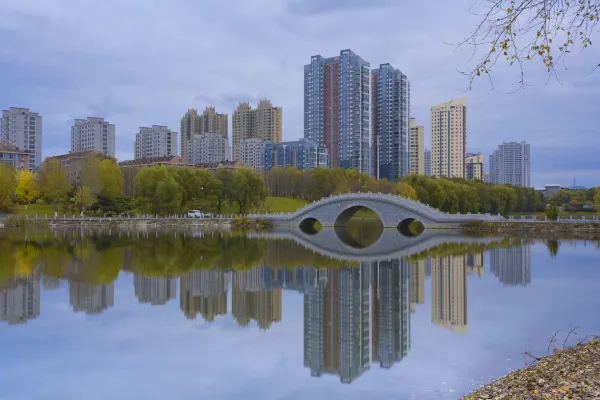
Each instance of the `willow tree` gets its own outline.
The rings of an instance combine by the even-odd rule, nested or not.
[[[481,15],[481,19],[472,33],[459,43],[457,47],[469,47],[473,49],[471,64],[463,73],[470,77],[470,84],[479,76],[488,76],[491,82],[491,72],[500,61],[519,68],[520,74],[519,84],[522,88],[525,83],[525,65],[532,63],[540,63],[549,75],[557,78],[556,67],[560,65],[564,67],[564,62],[575,50],[584,50],[592,46],[592,36],[597,33],[600,14],[600,0],[478,0],[472,9],[475,14]],[[590,65],[590,71],[596,70],[600,64]]]

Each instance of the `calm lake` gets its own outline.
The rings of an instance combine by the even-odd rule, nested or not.
[[[526,365],[525,350],[540,357],[548,353],[549,341],[559,329],[555,347],[576,343],[587,335],[600,334],[600,244],[596,241],[566,241],[524,238],[479,238],[425,233],[415,238],[403,238],[399,233],[360,225],[341,231],[322,231],[312,236],[291,232],[239,233],[193,230],[108,230],[94,229],[0,230],[0,399],[445,399],[456,399],[482,384]],[[579,326],[575,333],[566,338],[570,329]]]

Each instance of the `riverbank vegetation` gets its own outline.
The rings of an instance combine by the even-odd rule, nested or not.
[[[392,194],[416,200],[447,213],[486,213],[506,215],[543,214],[548,203],[557,207],[558,215],[565,213],[595,212],[600,206],[600,189],[580,190],[560,190],[548,200],[531,188],[487,184],[476,180],[432,178],[420,175],[409,175],[396,182],[375,178],[355,170],[318,168],[302,171],[292,168],[276,168],[267,172],[256,173],[250,168],[208,170],[183,167],[158,166],[121,169],[114,159],[90,155],[85,160],[78,176],[67,176],[58,159],[48,158],[37,173],[17,172],[6,165],[0,166],[0,212],[17,213],[21,215],[70,214],[103,215],[107,216],[136,213],[163,215],[183,214],[192,208],[217,214],[232,214],[292,212],[306,204],[331,195],[360,192],[372,192]]]
[[[580,343],[570,348],[560,348],[552,354],[545,357],[537,357],[526,352],[526,356],[534,362],[526,368],[515,371],[477,390],[471,394],[463,397],[463,400],[496,399],[600,399],[600,341],[597,337],[587,342]]]

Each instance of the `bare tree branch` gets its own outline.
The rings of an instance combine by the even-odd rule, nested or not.
[[[584,50],[593,44],[591,38],[597,32],[600,19],[600,0],[476,0],[469,12],[480,15],[481,19],[472,33],[462,41],[453,45],[458,49],[469,47],[474,51],[468,63],[476,59],[474,65],[461,73],[469,77],[469,90],[475,79],[483,74],[489,75],[502,58],[511,66],[518,66],[520,77],[518,83],[519,90],[525,87],[525,65],[537,59],[543,63],[549,79],[553,78],[560,82],[555,67],[560,62],[563,68],[567,69],[565,59],[577,48]],[[482,57],[475,58],[481,46],[485,49]],[[486,11],[478,14],[473,10],[480,7]],[[599,63],[592,71],[593,73],[600,65]]]

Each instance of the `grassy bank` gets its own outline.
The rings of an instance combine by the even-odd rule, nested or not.
[[[515,371],[477,390],[462,399],[600,399],[600,342],[597,338],[587,343],[560,350],[549,356],[542,358],[533,357],[535,364],[524,369]]]
[[[42,217],[45,215],[51,216],[54,215],[54,206],[51,204],[38,203],[34,204],[30,204],[29,206],[19,205],[17,213],[18,216],[26,216],[35,217],[36,215]]]

